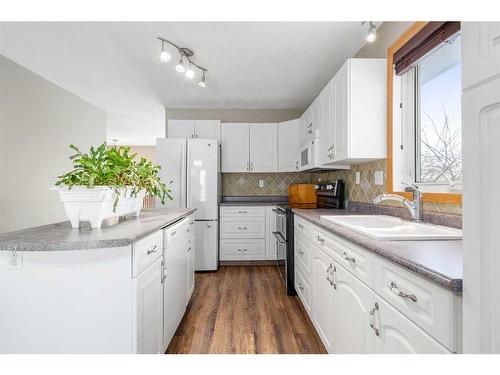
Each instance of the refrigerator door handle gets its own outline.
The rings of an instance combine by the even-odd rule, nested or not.
[[[183,170],[183,174],[185,177],[186,184],[185,189],[183,189],[184,195],[185,193],[184,202],[184,207],[187,208],[191,207],[191,196],[190,192],[191,178],[188,168],[189,165],[190,167],[190,154],[188,151],[188,146],[186,142],[186,146],[183,150],[184,154],[182,160],[184,161]]]

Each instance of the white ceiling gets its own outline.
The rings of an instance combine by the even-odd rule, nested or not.
[[[164,136],[164,107],[177,108],[254,108],[305,109],[347,58],[354,56],[363,44],[366,30],[359,22],[246,22],[171,22],[31,23],[0,23],[0,53],[72,92],[108,112],[108,141],[118,139],[121,144],[153,145],[156,137]],[[155,38],[159,35],[195,51],[193,60],[208,69],[206,90],[199,88],[196,82],[191,82],[175,71],[176,53],[168,64],[159,61],[160,42]]]

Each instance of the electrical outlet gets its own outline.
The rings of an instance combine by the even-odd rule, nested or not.
[[[18,271],[22,270],[23,263],[23,259],[22,252],[15,251],[11,251],[10,253],[9,260],[9,269]]]
[[[383,171],[375,171],[374,176],[374,181],[375,185],[383,185]]]
[[[355,173],[355,184],[360,184],[360,173],[359,171]]]
[[[260,179],[262,180],[259,180],[259,187],[262,188],[264,187],[264,180]]]

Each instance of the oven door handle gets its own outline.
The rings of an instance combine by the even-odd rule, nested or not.
[[[275,237],[277,240],[281,245],[286,244],[286,242],[283,238],[280,232],[274,232],[276,231],[272,232]]]

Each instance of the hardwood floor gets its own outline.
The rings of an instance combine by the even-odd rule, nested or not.
[[[166,353],[231,353],[240,354],[263,353],[325,353],[325,349],[306,315],[301,309],[298,298],[287,296],[275,266],[226,266],[221,268],[215,273],[196,273],[196,289],[182,321],[168,348]]]

